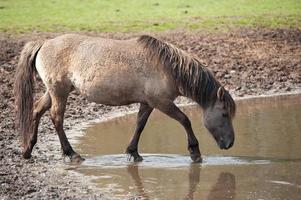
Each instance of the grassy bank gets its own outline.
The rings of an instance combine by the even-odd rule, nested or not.
[[[195,29],[206,29],[213,30],[217,28],[223,28],[243,26],[259,26],[276,28],[291,27],[301,27],[301,0],[254,0],[250,1],[244,0],[189,0],[185,1],[179,0],[165,0],[163,1],[155,0],[66,0],[62,1],[58,0],[45,1],[29,0],[0,0],[0,31],[17,33],[22,32],[29,32],[35,30],[46,32],[50,31],[52,32],[70,30],[79,31],[84,30],[112,32],[115,31],[130,31],[151,30],[153,31],[182,28]]]

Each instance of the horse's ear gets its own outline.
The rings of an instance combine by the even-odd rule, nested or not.
[[[217,92],[217,95],[218,99],[222,101],[224,98],[224,89],[221,85],[221,88],[220,86]]]

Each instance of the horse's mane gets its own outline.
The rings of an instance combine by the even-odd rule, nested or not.
[[[183,95],[191,98],[201,105],[203,107],[207,107],[215,103],[217,98],[217,90],[221,85],[215,78],[211,72],[204,66],[201,63],[197,58],[189,55],[183,51],[179,49],[168,43],[162,41],[156,38],[147,35],[143,35],[138,38],[138,42],[144,46],[148,53],[151,59],[157,59],[172,76],[176,84],[179,88]],[[231,116],[234,116],[235,112],[235,104],[232,98],[229,93],[225,90],[224,96],[225,104]]]

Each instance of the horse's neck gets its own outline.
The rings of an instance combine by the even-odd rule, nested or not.
[[[215,79],[211,74],[208,74],[211,72],[206,71],[205,72],[203,68],[199,68],[198,70],[191,70],[197,73],[196,77],[189,77],[189,80],[184,77],[180,79],[176,78],[174,78],[175,83],[178,90],[181,96],[184,96],[191,99],[196,102],[203,108],[205,108],[213,102],[215,101],[216,96],[216,92],[220,84]]]

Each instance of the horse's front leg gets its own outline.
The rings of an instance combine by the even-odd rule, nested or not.
[[[63,97],[54,95],[51,94],[51,98],[52,102],[50,113],[51,117],[51,119],[54,125],[58,135],[64,155],[69,157],[73,163],[79,163],[83,161],[84,159],[77,153],[73,150],[67,138],[63,129],[63,125],[64,115],[67,99],[67,95]]]
[[[199,144],[197,138],[196,138],[191,126],[191,123],[189,119],[174,103],[170,101],[166,101],[166,102],[159,104],[155,107],[157,108],[162,112],[181,123],[182,125],[185,129],[187,134],[188,142],[188,149],[190,153],[191,159],[195,162],[202,162],[201,154],[199,148]]]
[[[138,144],[140,137],[141,134],[150,115],[153,109],[154,108],[152,108],[146,104],[141,103],[137,117],[136,128],[135,132],[127,148],[126,153],[133,157],[135,162],[138,162],[143,160],[143,158],[139,155],[138,150]]]

